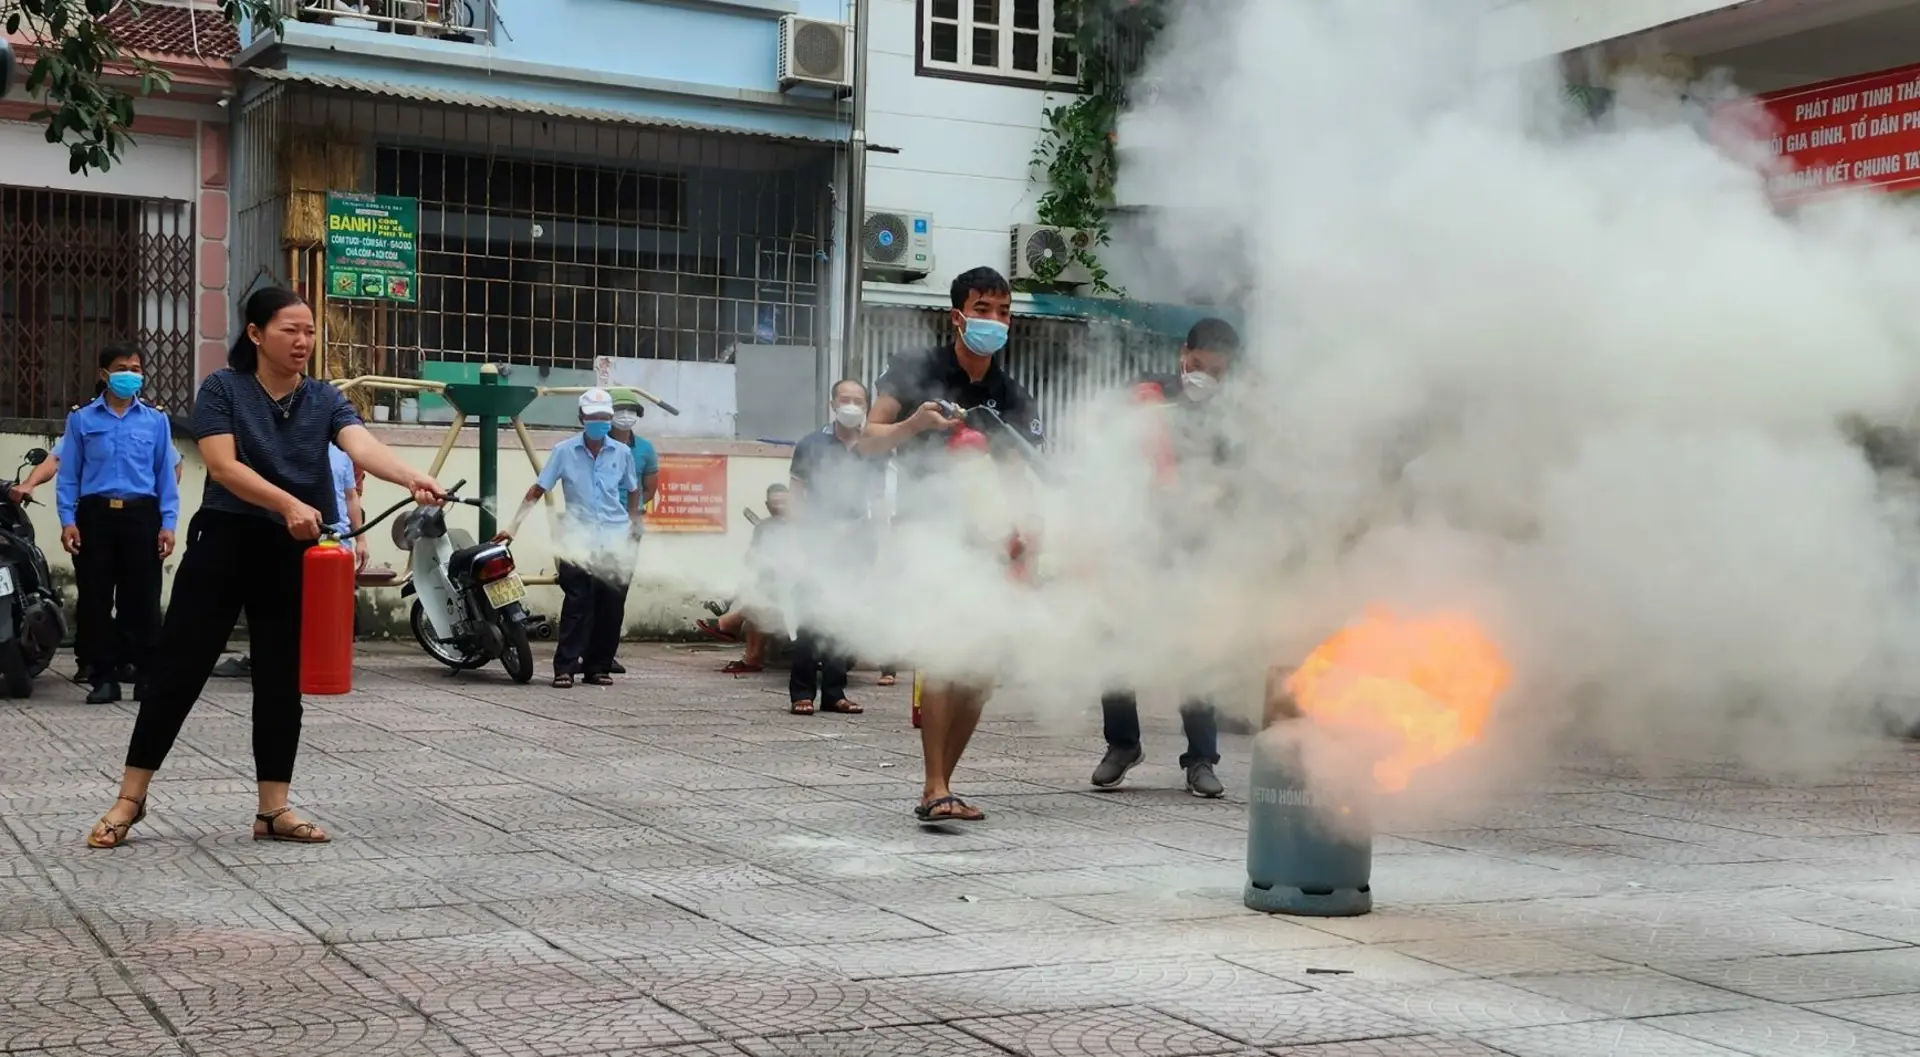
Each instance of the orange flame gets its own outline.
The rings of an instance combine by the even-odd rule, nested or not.
[[[1510,681],[1510,672],[1497,646],[1472,619],[1461,615],[1441,615],[1420,619],[1403,619],[1377,608],[1316,647],[1285,684],[1301,713],[1326,725],[1358,733],[1385,752],[1372,770],[1383,791],[1405,790],[1414,772],[1479,741],[1495,703]]]

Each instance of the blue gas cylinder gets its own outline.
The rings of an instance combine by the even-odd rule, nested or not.
[[[1339,791],[1324,783],[1308,781],[1301,759],[1301,741],[1286,728],[1303,720],[1287,719],[1255,739],[1249,794],[1248,879],[1244,894],[1245,906],[1262,912],[1314,916],[1355,916],[1370,913],[1371,826],[1363,793],[1353,790]]]

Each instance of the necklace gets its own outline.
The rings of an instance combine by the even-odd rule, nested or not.
[[[301,387],[297,382],[295,387],[284,397],[276,398],[265,386],[256,373],[254,376],[257,384],[268,398],[270,403],[283,421],[289,419]]]

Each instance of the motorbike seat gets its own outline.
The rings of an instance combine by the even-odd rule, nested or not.
[[[489,542],[466,546],[452,552],[448,560],[450,575],[457,575],[471,572],[476,564],[476,559],[484,553],[497,549],[499,545]]]

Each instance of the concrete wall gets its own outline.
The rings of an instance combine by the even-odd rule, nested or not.
[[[696,618],[708,615],[700,606],[701,599],[725,598],[739,580],[751,527],[740,511],[746,506],[764,514],[764,492],[769,483],[786,482],[790,455],[784,448],[758,444],[661,442],[661,453],[729,453],[728,498],[729,530],[724,534],[650,533],[640,546],[637,579],[628,599],[628,633],[648,637],[688,634]],[[37,502],[28,509],[57,581],[66,586],[71,606],[71,563],[58,544],[59,527],[53,507],[53,484],[36,491]],[[410,639],[406,608],[396,588],[361,590],[363,629]],[[546,518],[538,511],[530,515],[514,548],[518,566],[526,576],[553,572],[553,551]],[[503,524],[534,479],[534,472],[518,449],[503,448],[499,486]],[[430,467],[440,435],[435,429],[375,428],[415,466]],[[197,509],[206,474],[191,439],[175,441],[183,456],[182,528]],[[9,476],[28,448],[51,445],[51,437],[0,432],[0,475]],[[439,476],[444,482],[478,479],[478,456],[470,430]],[[387,523],[372,531],[371,569],[385,565],[404,570],[405,555],[393,546]],[[365,503],[370,517],[405,497],[397,487],[369,478]],[[556,586],[532,586],[530,606],[557,620],[561,596]],[[469,508],[452,515],[451,524],[476,532],[478,513]],[[543,452],[566,434],[539,430],[534,441]],[[178,554],[166,564],[164,590],[169,596]],[[505,445],[513,444],[510,433],[502,438]]]

